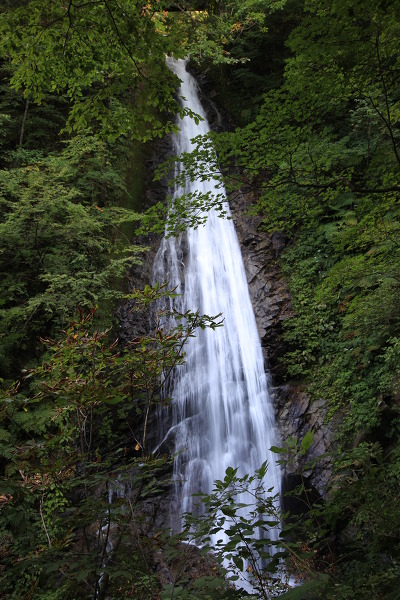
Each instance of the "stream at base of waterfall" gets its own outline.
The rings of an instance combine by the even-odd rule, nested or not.
[[[172,425],[161,435],[172,439],[176,454],[174,464],[175,497],[171,509],[173,528],[179,527],[182,513],[194,511],[193,493],[211,493],[215,479],[223,479],[227,467],[238,468],[238,475],[252,474],[268,459],[266,489],[273,488],[275,494],[280,492],[281,473],[274,454],[268,449],[276,443],[276,431],[273,409],[268,390],[268,378],[265,372],[262,350],[248,288],[243,261],[233,221],[227,218],[221,218],[211,209],[205,225],[190,229],[178,237],[164,238],[156,257],[154,267],[154,281],[167,282],[170,289],[175,288],[178,295],[172,307],[181,312],[200,309],[200,313],[214,316],[222,312],[223,327],[201,331],[187,342],[185,364],[176,369],[172,385]],[[197,82],[186,69],[186,61],[168,58],[168,65],[182,81],[179,93],[183,107],[189,108],[204,119],[198,124],[190,117],[178,118],[179,132],[174,137],[176,155],[193,150],[192,137],[206,134],[209,130],[207,119],[199,99]],[[197,191],[206,193],[215,189],[215,182],[210,180],[190,184],[189,188],[173,190],[175,196]],[[239,501],[248,504],[251,500],[244,495]],[[271,531],[270,535],[276,539],[279,531]],[[223,209],[230,215],[228,203]]]

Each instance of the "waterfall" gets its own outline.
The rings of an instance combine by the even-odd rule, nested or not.
[[[173,510],[175,514],[192,511],[196,502],[191,495],[198,492],[210,493],[215,479],[223,479],[227,467],[239,468],[238,474],[253,473],[268,458],[267,488],[273,488],[276,494],[280,489],[280,474],[275,455],[268,450],[276,441],[273,409],[268,392],[268,381],[240,249],[232,220],[220,218],[211,210],[205,225],[190,229],[179,237],[164,238],[155,259],[154,278],[160,282],[168,282],[170,288],[176,287],[180,295],[174,302],[174,307],[180,311],[200,309],[200,313],[212,316],[222,313],[225,325],[215,330],[201,331],[188,341],[186,348],[186,363],[176,369],[173,384],[172,426],[165,435],[174,439],[175,451],[181,453],[175,458],[174,473],[176,492]],[[191,138],[209,132],[209,126],[198,96],[196,80],[186,71],[186,61],[168,59],[169,66],[181,79],[180,93],[183,105],[202,117],[203,121],[196,125],[193,119],[186,117],[178,121],[180,132],[175,136],[176,154],[193,150]],[[189,190],[175,189],[177,195],[198,190],[205,192],[214,190],[215,181],[192,183]],[[226,212],[230,215],[229,207],[226,203]]]

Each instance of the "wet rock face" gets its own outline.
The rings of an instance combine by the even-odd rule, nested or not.
[[[285,351],[285,346],[282,340],[282,322],[293,315],[289,292],[279,267],[279,256],[284,247],[285,243],[273,245],[274,240],[280,236],[285,239],[282,233],[269,235],[257,231],[258,219],[247,215],[242,211],[238,211],[234,203],[232,208],[236,229],[241,245],[243,258],[249,286],[249,291],[252,301],[258,329],[266,361],[266,367],[275,380],[281,380],[284,375],[279,359]]]
[[[266,370],[271,376],[271,394],[275,409],[277,426],[283,442],[289,438],[295,438],[299,444],[309,430],[314,431],[314,439],[310,449],[306,456],[289,460],[284,469],[284,480],[292,482],[294,475],[300,473],[322,496],[331,474],[330,466],[327,460],[319,461],[311,470],[306,463],[317,458],[328,450],[334,438],[334,424],[324,424],[328,409],[324,400],[312,401],[303,386],[287,380],[285,370],[280,360],[288,349],[283,337],[283,322],[294,315],[287,283],[284,278],[280,266],[280,257],[289,240],[283,233],[277,232],[269,234],[259,230],[260,218],[248,215],[248,207],[252,201],[251,193],[238,196],[230,204],[233,217],[242,252],[251,297],[264,355]]]
[[[301,474],[303,478],[315,488],[322,497],[325,493],[326,487],[331,477],[331,464],[329,459],[320,457],[326,453],[332,445],[335,434],[335,421],[325,422],[328,408],[325,400],[317,400],[312,403],[309,396],[304,387],[290,382],[270,387],[276,410],[278,427],[283,441],[293,438],[297,440],[297,448],[308,431],[312,430],[314,437],[309,451],[304,457],[298,454],[294,457],[290,457],[284,469],[284,477],[289,479],[292,474]],[[308,466],[311,461],[313,466]]]
[[[280,363],[280,359],[287,349],[282,336],[282,323],[294,314],[287,284],[283,277],[279,262],[280,255],[288,243],[286,236],[278,232],[268,234],[258,229],[260,218],[248,215],[248,208],[252,201],[252,193],[237,196],[230,204],[236,230],[241,247],[249,288],[258,329],[266,362],[266,369],[271,375],[273,382],[278,385],[283,382],[285,375],[284,370]]]
[[[158,165],[167,160],[173,153],[173,149],[170,135],[154,143],[151,157],[147,165],[147,175],[145,185],[146,192],[143,201],[144,208],[148,208],[160,202],[165,202],[168,192],[168,182],[166,178],[155,183],[153,180],[155,171]],[[163,235],[152,233],[136,237],[133,242],[146,248],[141,255],[141,264],[133,265],[129,272],[127,285],[129,294],[135,289],[141,290],[152,282],[154,260]],[[120,341],[123,346],[135,337],[148,335],[153,325],[151,315],[147,311],[138,312],[133,301],[122,302],[116,311],[120,326]]]

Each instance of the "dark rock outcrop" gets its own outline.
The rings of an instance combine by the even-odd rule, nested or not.
[[[259,229],[260,218],[249,215],[248,209],[253,200],[251,193],[237,195],[230,205],[238,237],[240,244],[256,320],[264,354],[266,370],[271,376],[271,385],[270,390],[275,409],[277,425],[282,442],[290,438],[296,438],[298,447],[306,433],[311,430],[315,436],[310,449],[305,456],[299,454],[295,460],[289,460],[285,467],[284,476],[289,479],[292,474],[300,473],[322,496],[330,475],[330,465],[328,459],[318,460],[329,448],[334,437],[333,424],[326,425],[327,407],[323,399],[312,402],[305,387],[287,379],[285,370],[280,360],[288,350],[283,334],[283,322],[294,315],[287,283],[282,273],[280,262],[281,255],[288,243],[286,236],[281,232],[267,233]],[[308,467],[309,463],[313,463],[313,468]]]
[[[168,192],[168,185],[167,178],[154,183],[154,174],[157,166],[168,159],[173,153],[170,135],[162,139],[154,142],[151,157],[147,164],[147,172],[143,202],[144,210],[160,202],[165,202]],[[154,260],[162,238],[161,234],[151,233],[134,238],[135,243],[145,248],[140,258],[141,263],[133,265],[128,274],[128,293],[131,293],[134,289],[141,290],[152,281],[152,276]],[[120,343],[124,345],[137,336],[147,335],[151,328],[151,318],[146,311],[137,311],[133,301],[125,301],[117,308],[117,315],[120,325]]]

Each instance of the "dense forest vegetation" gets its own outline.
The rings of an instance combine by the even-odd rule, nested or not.
[[[203,542],[225,516],[237,520],[220,555],[230,556],[238,574],[250,558],[255,579],[254,598],[398,599],[400,576],[400,152],[400,5],[397,0],[256,0],[173,1],[101,0],[92,1],[6,0],[0,9],[0,388],[0,598],[52,600],[76,599],[241,598],[250,594],[231,585],[213,563],[201,562],[195,573],[185,568],[182,538],[155,529],[151,505],[169,484],[169,457],[152,456],[147,445],[149,418],[174,367],[184,360],[184,341],[199,328],[218,326],[213,317],[192,312],[178,316],[175,330],[163,331],[154,304],[158,299],[174,293],[162,284],[128,293],[124,281],[130,265],[139,263],[146,247],[130,240],[136,228],[164,231],[166,206],[153,206],[145,215],[134,174],[142,171],[144,148],[175,129],[177,78],[165,66],[165,55],[190,56],[197,69],[213,79],[219,101],[238,123],[235,130],[198,138],[196,152],[179,158],[185,166],[183,177],[220,177],[230,194],[244,188],[253,191],[252,213],[261,216],[261,229],[284,232],[290,241],[280,262],[290,286],[296,316],[287,320],[284,334],[288,350],[283,360],[288,377],[307,385],[312,399],[324,398],[339,427],[331,452],[332,482],[324,497],[298,519],[277,514],[273,504],[258,503],[251,522],[236,517],[235,493],[252,480],[262,481],[266,466],[244,479],[237,477],[234,464],[211,496],[202,499],[208,511],[194,523]],[[276,559],[264,570],[254,558],[265,558],[268,540],[250,541],[253,528],[282,520],[283,532],[277,555],[298,579],[297,587],[286,591]],[[149,314],[149,331],[121,347],[114,308],[128,298],[139,315]],[[220,206],[220,198],[182,198],[170,223],[171,234],[192,222],[200,207]],[[311,438],[277,451],[282,462],[292,452],[307,453]],[[176,564],[172,583],[158,574],[163,563]],[[215,169],[215,147],[223,174]]]

